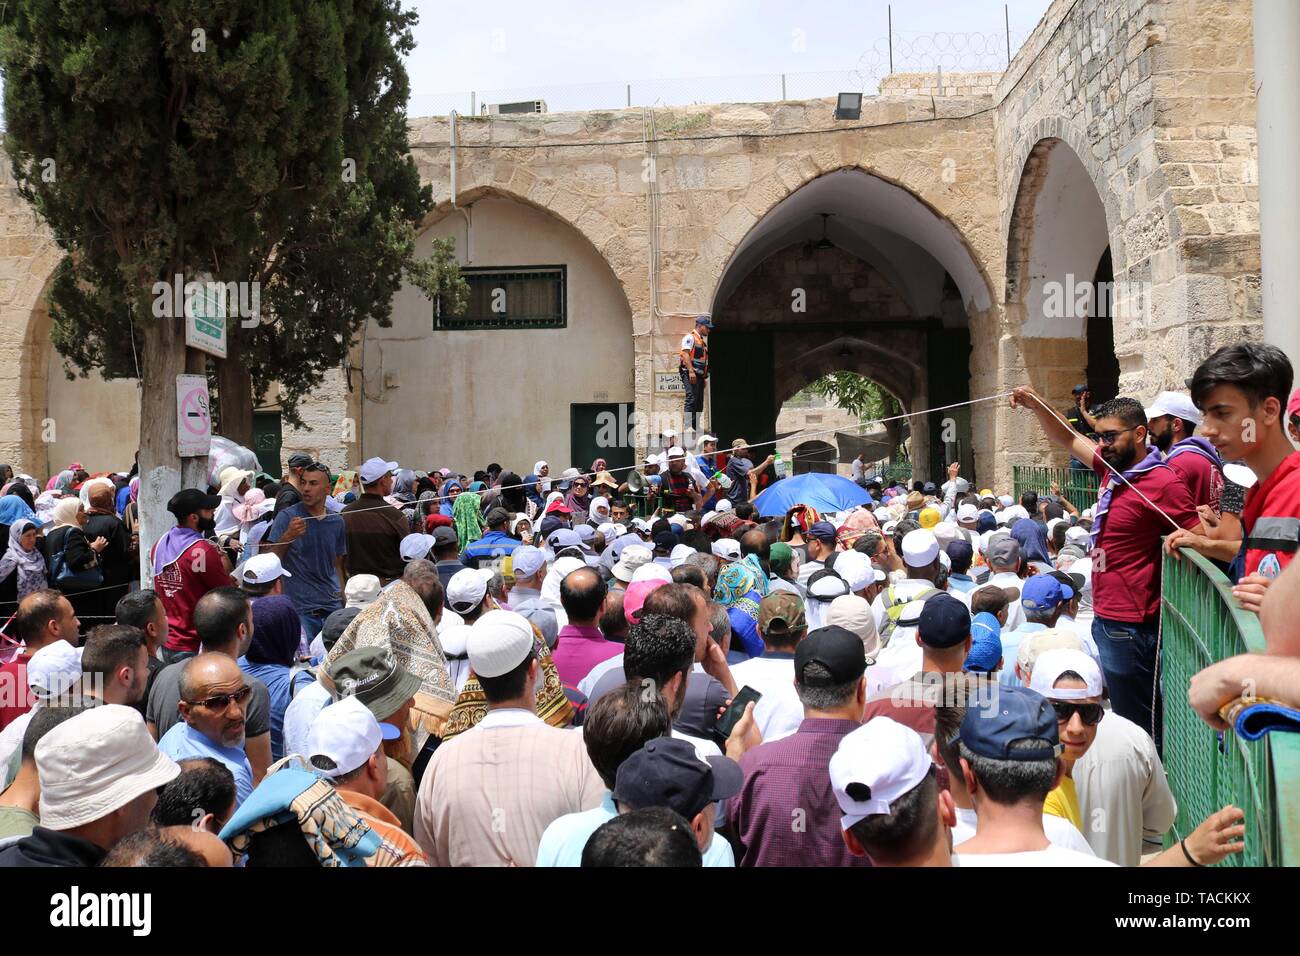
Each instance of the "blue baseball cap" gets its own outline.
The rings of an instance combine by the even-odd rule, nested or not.
[[[996,670],[1003,657],[1003,650],[1000,637],[1001,628],[996,616],[987,612],[981,612],[974,616],[971,625],[972,645],[963,667],[964,671],[973,672],[991,673]]]
[[[708,329],[712,329],[713,325],[710,316],[702,314],[696,316],[695,323],[698,326],[702,326]]]
[[[962,643],[971,636],[971,618],[968,609],[960,600],[945,593],[939,593],[924,600],[917,625],[917,633],[923,645],[938,649],[947,649]]]
[[[836,539],[836,528],[828,521],[821,520],[813,523],[805,533],[805,536],[811,537],[826,542],[834,542]]]
[[[1037,574],[1027,579],[1022,586],[1021,601],[1023,609],[1031,611],[1050,611],[1063,602],[1072,600],[1075,595],[1074,589],[1049,574]]]
[[[957,737],[960,742],[977,755],[991,759],[1022,761],[1044,760],[1058,756],[1060,748],[1056,712],[1052,704],[1040,694],[1023,687],[999,686],[993,705],[988,707],[971,706],[966,709]],[[1034,741],[1040,745],[1012,749],[1012,744],[1021,741]]]

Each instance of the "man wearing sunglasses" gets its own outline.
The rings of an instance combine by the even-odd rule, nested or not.
[[[1059,649],[1043,652],[1034,663],[1029,688],[1044,696],[1052,705],[1056,713],[1064,772],[1058,784],[1048,795],[1043,812],[1068,819],[1082,833],[1085,829],[1072,775],[1075,764],[1093,744],[1104,710],[1101,703],[1102,687],[1101,671],[1095,661],[1082,651]]]
[[[252,691],[243,672],[233,658],[221,653],[205,652],[185,662],[180,677],[180,699],[178,707],[182,722],[175,724],[159,741],[158,750],[177,761],[193,758],[212,757],[227,767],[234,776],[236,792],[236,809],[252,792],[254,785],[252,768],[245,750],[246,711]]]
[[[1033,410],[1046,437],[1092,467],[1102,483],[1091,531],[1093,604],[1095,613],[1092,630],[1115,712],[1140,725],[1160,746],[1162,710],[1157,681],[1162,537],[1178,528],[1199,529],[1200,521],[1192,496],[1181,476],[1165,462],[1158,448],[1147,444],[1147,412],[1140,402],[1125,396],[1108,401],[1096,411],[1097,444],[1083,437],[1059,417],[1030,386],[1015,388],[1010,405]]]

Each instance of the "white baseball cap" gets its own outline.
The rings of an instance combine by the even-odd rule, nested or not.
[[[956,518],[959,522],[966,521],[977,521],[979,513],[977,507],[972,503],[968,502],[958,506]]]
[[[1180,392],[1170,391],[1163,391],[1157,394],[1151,405],[1145,408],[1145,415],[1148,420],[1166,415],[1189,421],[1199,426],[1203,421],[1203,414],[1193,403],[1189,395]]]
[[[378,457],[374,457],[365,461],[358,469],[358,476],[363,484],[370,484],[376,482],[385,475],[395,472],[400,466],[397,461],[387,461]]]
[[[240,565],[236,572],[236,578],[242,583],[258,585],[271,583],[280,577],[292,577],[292,574],[283,568],[280,558],[275,553],[260,553],[252,556]]]
[[[398,739],[401,735],[400,729],[390,724],[380,724],[367,706],[356,696],[348,696],[324,708],[312,722],[307,739],[306,754],[320,774],[332,779],[354,771],[375,755],[384,740]],[[314,762],[317,757],[326,758],[335,765],[331,770],[317,767]]]
[[[629,544],[622,548],[617,562],[612,569],[613,576],[624,583],[630,583],[638,569],[652,562],[654,554],[647,548],[640,545]]]
[[[401,558],[405,562],[426,558],[433,548],[436,542],[434,535],[416,532],[408,535],[400,540],[399,551]]]
[[[667,458],[671,459],[676,458],[685,458],[685,450],[680,446],[674,445],[667,450]]]
[[[672,583],[670,570],[652,561],[641,565],[636,569],[632,575],[630,583],[647,580],[658,580],[667,583]]]
[[[375,602],[378,598],[381,592],[380,580],[377,576],[369,574],[358,574],[348,578],[345,588],[345,607],[365,607]]]
[[[723,498],[715,503],[713,511],[722,513],[734,511],[732,503],[729,499]]]
[[[937,539],[931,531],[919,528],[905,534],[902,541],[902,556],[905,563],[909,566],[915,568],[925,567],[934,562],[939,555],[940,551]]]
[[[835,558],[833,568],[834,572],[838,575],[848,584],[850,592],[858,592],[870,585],[875,579],[871,563],[865,554],[854,550],[839,553]]]
[[[842,812],[841,827],[845,831],[869,816],[889,814],[893,803],[922,783],[934,765],[918,732],[887,717],[878,716],[843,737],[829,763],[829,773],[833,791]]]
[[[1030,682],[1030,689],[1049,699],[1072,700],[1101,696],[1103,687],[1101,671],[1094,659],[1083,651],[1063,648],[1043,651],[1034,662]],[[1076,673],[1086,682],[1086,688],[1053,688],[1054,683],[1068,670]]]
[[[62,640],[57,640],[35,652],[29,659],[26,666],[27,685],[31,693],[41,700],[50,701],[62,695],[79,682],[82,676],[81,650]]]
[[[545,556],[542,550],[530,545],[524,545],[514,549],[511,554],[512,566],[512,573],[516,580],[531,578],[545,565]]]
[[[725,560],[732,561],[737,561],[741,559],[741,548],[738,540],[731,538],[721,538],[712,543],[711,550],[713,555]]]
[[[487,612],[473,625],[467,639],[466,649],[471,667],[476,675],[489,678],[498,677],[509,672],[521,664],[532,653],[534,646],[534,635],[532,626],[526,618],[516,612],[497,609]]]
[[[447,604],[459,614],[471,613],[483,602],[487,590],[486,579],[474,569],[467,568],[456,572],[448,581],[446,590]]]
[[[69,830],[102,819],[146,793],[171,782],[180,772],[180,766],[158,749],[137,709],[123,705],[105,704],[77,714],[50,730],[36,746],[35,757],[40,787],[39,814],[41,826],[56,831]]]
[[[691,555],[697,553],[695,549],[688,545],[682,544],[677,544],[672,550],[670,554],[670,564],[673,569],[684,564]]]

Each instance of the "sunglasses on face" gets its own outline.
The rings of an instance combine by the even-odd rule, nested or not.
[[[1059,701],[1052,701],[1059,723],[1069,723],[1075,714],[1079,715],[1085,726],[1094,726],[1099,723],[1105,711],[1100,703],[1078,703]]]
[[[1106,446],[1111,446],[1115,444],[1120,435],[1136,430],[1133,427],[1121,430],[1101,433],[1097,436],[1099,443]]]
[[[233,694],[220,694],[199,700],[187,702],[194,706],[202,706],[216,712],[224,712],[234,702],[243,705],[249,698],[251,694],[251,687],[245,686]]]

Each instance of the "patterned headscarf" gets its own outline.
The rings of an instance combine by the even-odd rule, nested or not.
[[[418,752],[431,732],[438,736],[456,698],[456,692],[450,680],[442,647],[436,636],[433,620],[420,596],[405,581],[398,581],[384,590],[378,599],[356,616],[330,651],[325,662],[330,667],[345,653],[360,647],[380,647],[390,649],[398,663],[421,679],[421,687],[415,695],[412,752]]]
[[[351,808],[329,782],[315,773],[289,765],[267,776],[236,811],[219,835],[239,856],[248,853],[254,835],[284,824],[296,825],[320,865],[324,867],[387,867],[423,864],[423,860],[408,854],[384,839]]]
[[[479,495],[473,491],[467,491],[458,496],[454,502],[452,515],[458,536],[459,548],[463,551],[467,545],[481,538],[483,533],[483,522],[481,510],[479,506]]]
[[[792,507],[787,514],[783,524],[780,536],[780,541],[790,541],[796,532],[806,532],[813,524],[821,519],[819,512],[810,505],[799,504]]]
[[[845,548],[851,548],[865,534],[870,531],[880,531],[879,523],[871,511],[863,507],[851,510],[837,532],[837,538],[841,546]]]
[[[729,563],[719,574],[713,599],[725,607],[730,607],[749,594],[757,591],[757,576],[750,565],[742,561]]]
[[[770,582],[767,574],[762,567],[761,561],[757,554],[752,553],[745,556],[740,563],[748,566],[754,574],[755,582],[754,590],[762,597],[766,596],[770,589]]]
[[[8,548],[0,558],[0,580],[6,579],[16,567],[18,572],[17,587],[17,596],[19,600],[36,591],[47,587],[47,571],[44,555],[38,546],[26,552],[21,545],[21,538],[25,531],[37,527],[33,521],[26,518],[17,518],[10,526]]]
[[[535,691],[535,704],[538,717],[553,727],[562,728],[570,726],[574,718],[573,707],[565,694],[563,686],[551,656],[551,651],[536,625],[531,625],[534,633],[534,650],[541,668],[542,678]],[[441,735],[443,742],[477,725],[487,713],[487,702],[481,684],[472,672],[460,692],[454,707],[443,728]]]

